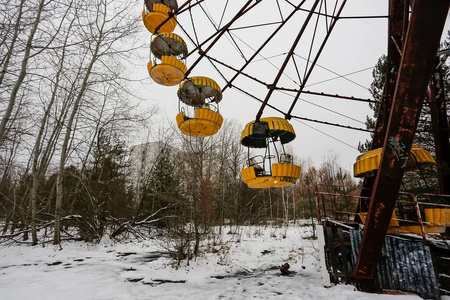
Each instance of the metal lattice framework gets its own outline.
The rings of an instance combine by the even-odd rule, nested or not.
[[[302,94],[353,101],[371,103],[377,103],[377,100],[348,95],[333,94],[321,91],[312,91],[306,89],[308,81],[317,67],[317,63],[338,21],[347,18],[387,18],[387,16],[378,16],[350,17],[340,16],[348,0],[325,0],[299,1],[295,4],[290,1],[274,0],[278,7],[282,4],[286,4],[288,9],[277,11],[280,16],[278,20],[255,23],[246,22],[251,12],[256,10],[261,4],[262,0],[248,0],[233,14],[225,24],[218,24],[212,34],[200,38],[195,29],[203,24],[195,24],[195,10],[206,11],[202,4],[207,1],[201,0],[196,1],[187,0],[174,12],[178,17],[178,28],[183,32],[182,36],[193,44],[186,58],[190,60],[185,77],[189,78],[194,70],[203,62],[207,62],[219,73],[224,84],[221,89],[224,94],[229,89],[235,90],[262,104],[256,114],[255,120],[260,120],[266,106],[283,115],[287,119],[295,119],[366,132],[372,132],[365,128],[302,116],[295,115],[293,111]],[[273,47],[278,37],[286,31],[290,32],[290,46],[283,54],[283,60],[277,68],[277,72],[266,79],[251,71],[252,64],[261,58],[262,53]],[[264,32],[264,40],[248,53],[244,50],[245,44],[235,33],[247,30],[254,30],[260,27]],[[218,46],[218,42],[227,38],[243,58],[242,62],[233,64],[223,59],[223,55],[212,53]],[[272,101],[275,92],[288,94],[292,99],[290,106],[282,109]],[[239,83],[240,78],[259,86],[258,91],[266,90],[265,95],[249,90],[247,85]],[[295,84],[288,86],[281,79],[286,76],[287,68],[291,68],[290,73],[295,74],[295,78],[290,78]],[[183,15],[189,15],[192,24],[187,24],[180,21]],[[301,18],[301,26],[292,30],[292,24],[297,18]],[[300,43],[302,48],[308,49],[303,57],[298,54]]]

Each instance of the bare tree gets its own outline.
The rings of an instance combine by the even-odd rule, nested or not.
[[[90,41],[85,46],[85,54],[88,59],[86,61],[87,65],[82,75],[82,79],[76,95],[75,100],[71,107],[71,112],[67,120],[66,129],[63,139],[56,183],[55,223],[54,244],[60,243],[61,219],[61,214],[63,199],[63,179],[65,166],[69,156],[74,136],[75,125],[79,116],[83,101],[87,101],[87,92],[94,92],[93,85],[100,82],[115,82],[119,78],[112,75],[120,76],[117,72],[113,72],[107,76],[104,72],[114,70],[110,62],[115,62],[114,56],[118,56],[130,49],[118,49],[121,40],[133,33],[137,27],[136,18],[129,19],[130,3],[126,3],[120,10],[114,9],[115,5],[115,1],[105,0],[98,0],[93,4],[84,4],[82,13],[78,20],[81,26],[83,40]],[[103,72],[97,72],[95,68],[98,65]]]
[[[21,0],[21,1],[17,9],[16,16],[14,24],[4,24],[7,26],[2,27],[2,34],[3,38],[0,45],[4,45],[7,50],[1,62],[2,69],[0,75],[0,87],[3,85],[4,79],[9,67],[9,64],[13,55],[15,48],[17,39],[19,35],[20,30],[20,26],[22,18],[25,0]],[[11,7],[6,4],[3,5],[8,6],[2,11],[5,13],[11,11]],[[8,44],[8,36],[11,36],[11,39]],[[9,20],[8,16],[5,16],[4,20]]]
[[[32,43],[36,32],[41,20],[41,14],[44,8],[45,0],[40,0],[36,12],[36,17],[34,21],[33,26],[29,34],[24,54],[21,65],[21,69],[14,85],[11,91],[8,105],[0,123],[0,145],[3,143],[6,131],[6,125],[10,118],[13,111],[14,106],[16,102],[18,92],[24,80],[27,73],[27,68],[30,55],[32,47]],[[14,34],[9,51],[13,51],[14,46],[17,38],[18,30],[15,30]],[[17,26],[20,21],[22,10],[23,5],[21,2],[20,9],[20,18],[18,15]],[[6,63],[4,66],[5,67],[9,66]]]
[[[134,34],[142,29],[139,16],[133,13],[137,1],[126,3],[108,0],[98,0],[94,3],[78,0],[68,2],[42,1],[39,5],[22,1],[17,1],[0,4],[11,9],[1,11],[6,15],[9,11],[14,18],[5,18],[1,20],[5,25],[0,28],[5,35],[0,37],[2,57],[0,61],[1,73],[0,88],[8,98],[0,99],[3,114],[0,156],[2,175],[2,188],[0,205],[5,208],[6,223],[3,232],[18,219],[25,235],[31,232],[32,243],[37,243],[37,228],[44,223],[53,225],[50,218],[54,217],[55,232],[53,237],[56,244],[60,241],[61,223],[75,207],[80,207],[79,202],[85,196],[91,200],[91,209],[103,205],[115,210],[117,197],[103,198],[105,194],[95,193],[95,185],[106,186],[102,178],[110,177],[108,166],[108,143],[122,145],[121,139],[127,140],[127,130],[145,119],[144,111],[137,111],[130,101],[134,98],[125,64],[129,64],[137,45]],[[92,176],[94,168],[99,175],[94,181]],[[104,155],[105,163],[98,163],[99,156]],[[114,213],[109,211],[105,215],[109,217]],[[21,35],[27,37],[24,43]],[[52,215],[53,208],[57,214]]]
[[[217,147],[215,158],[215,182],[217,193],[216,207],[218,208],[218,216],[221,221],[221,225],[227,219],[239,220],[239,199],[242,187],[240,173],[243,164],[244,156],[244,149],[240,142],[240,130],[235,121],[225,121],[221,130],[217,135],[216,141]]]
[[[42,149],[42,142],[50,115],[50,113],[57,98],[57,93],[60,87],[60,83],[62,74],[65,70],[66,52],[68,49],[68,42],[75,19],[73,16],[67,28],[63,44],[62,43],[61,51],[59,58],[59,62],[57,66],[54,82],[51,93],[50,100],[44,110],[31,157],[32,157],[32,186],[30,195],[31,211],[31,219],[32,241],[33,244],[37,244],[36,218],[37,212],[37,196],[39,184],[39,178],[45,173],[47,164],[46,163],[39,165],[39,159]],[[67,8],[67,12],[72,9],[70,4]],[[59,126],[55,129],[59,131]],[[44,168],[39,168],[39,166],[44,166]]]

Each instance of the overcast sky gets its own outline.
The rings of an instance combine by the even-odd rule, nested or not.
[[[368,88],[372,80],[372,69],[381,55],[387,53],[387,18],[364,18],[362,19],[343,19],[338,21],[306,84],[305,90],[365,98],[371,98]],[[248,26],[264,23],[277,22],[287,17],[292,8],[287,2],[280,0],[278,7],[276,1],[264,0],[232,26],[231,35],[223,35],[217,44],[212,47],[207,54],[239,70],[245,62],[242,54],[248,59],[269,37],[277,25],[260,26],[248,28]],[[341,165],[350,170],[358,154],[357,148],[358,142],[370,138],[368,133],[312,122],[292,119],[290,123],[294,126],[297,136],[289,145],[294,155],[304,160],[311,159],[315,166],[319,166],[322,160],[330,151],[339,156]],[[295,116],[356,127],[365,128],[364,122],[367,115],[371,113],[367,103],[302,94],[291,114]],[[251,76],[266,83],[273,82],[307,16],[306,12],[298,11],[285,26],[244,71]],[[237,0],[230,1],[225,11],[226,0],[205,0],[203,4],[204,11],[198,7],[192,10],[193,26],[189,12],[178,15],[178,21],[193,39],[195,38],[194,29],[200,43],[216,31],[205,15],[204,10],[216,24],[223,27],[247,1]],[[308,55],[311,49],[313,59],[325,35],[325,29],[330,19],[314,16],[294,51],[295,63],[290,60],[277,86],[297,89],[304,76]],[[220,112],[225,119],[232,119],[242,126],[255,119],[261,103],[236,89],[226,88],[223,94],[223,99],[220,105]],[[178,109],[177,86],[167,87],[156,84],[148,77],[145,89],[149,91],[147,102],[159,104],[161,114],[166,120],[174,122]],[[349,0],[340,16],[387,16],[388,1],[374,0]],[[229,79],[234,75],[233,71],[225,67],[219,66],[220,75],[205,58],[193,68],[191,76],[206,76],[212,78],[223,88],[225,84],[222,75]],[[240,75],[235,81],[236,86],[250,94],[262,99],[266,97],[268,90],[265,86]],[[268,103],[286,112],[292,104],[295,94],[291,93],[274,92],[270,98]],[[183,31],[178,26],[174,32],[183,38],[191,51],[194,46]],[[262,117],[285,117],[267,106]],[[188,57],[186,63],[188,70],[199,56],[195,53]],[[150,40],[151,34],[142,26],[142,38]],[[328,1],[327,13],[333,12],[334,1]],[[313,1],[309,0],[303,5],[306,9],[311,7]],[[143,62],[141,72],[146,77],[146,63]],[[178,1],[180,7],[185,1]],[[301,1],[292,1],[295,5]],[[297,71],[301,73],[300,80]],[[313,40],[314,29],[316,35]],[[320,11],[325,12],[325,7]]]

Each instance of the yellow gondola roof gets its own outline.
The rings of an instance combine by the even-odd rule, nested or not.
[[[295,139],[296,135],[292,125],[286,120],[282,118],[276,117],[269,117],[265,118],[261,118],[259,122],[253,121],[247,124],[242,132],[241,137],[241,144],[247,147],[256,148],[267,148],[267,138],[278,138],[282,144],[286,144]]]
[[[177,0],[144,0],[145,5],[149,11],[153,11],[153,5],[156,4],[162,4],[168,7],[173,11],[175,11],[178,9],[178,5]]]
[[[143,21],[145,26],[151,33],[156,34],[156,28],[160,26],[158,32],[172,32],[175,28],[177,26],[176,15],[174,15],[171,17],[169,16],[170,12],[170,8],[164,5],[160,4],[154,4],[154,8],[152,12],[147,13],[145,9],[143,9],[142,14]]]
[[[379,148],[360,155],[358,156],[354,165],[354,177],[370,177],[375,175],[374,171],[378,169],[380,164],[381,158],[382,148]],[[429,165],[436,164],[435,160],[427,150],[425,150],[418,145],[413,144],[411,148],[410,154],[405,168],[410,169],[416,167],[417,164],[421,165]]]
[[[222,93],[220,88],[218,84],[213,80],[207,77],[199,76],[189,78],[182,82],[179,89],[177,93],[180,100],[190,106],[196,107],[200,107],[205,103],[205,99],[209,99],[213,102],[217,103],[221,101],[222,97]]]
[[[183,59],[187,56],[188,52],[187,46],[183,39],[176,34],[172,33],[161,33],[154,38],[151,43],[151,50],[155,57],[160,59],[163,55],[176,56],[181,55]]]

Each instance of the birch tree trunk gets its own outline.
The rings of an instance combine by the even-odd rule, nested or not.
[[[9,65],[10,60],[13,54],[15,46],[19,33],[20,25],[22,17],[25,0],[21,0],[18,13],[15,24],[13,30],[12,38],[6,54],[4,58],[3,65],[0,75],[0,86],[2,86],[4,78],[7,72]],[[7,35],[8,34],[5,34],[5,40]]]
[[[36,225],[37,203],[37,195],[39,184],[39,179],[43,173],[45,175],[45,169],[39,168],[46,165],[39,164],[39,158],[41,154],[42,146],[42,142],[48,119],[53,106],[55,102],[60,85],[61,75],[64,71],[64,67],[68,40],[71,33],[72,25],[76,18],[73,18],[68,27],[64,42],[62,46],[62,51],[57,71],[55,77],[55,81],[49,102],[44,112],[39,129],[32,155],[33,162],[32,163],[32,185],[30,197],[31,207],[31,219],[32,241],[33,245],[38,243]],[[56,126],[55,131],[58,131],[58,126]],[[70,5],[68,9],[71,9]]]
[[[98,53],[101,41],[100,37],[97,41],[95,49],[91,60],[87,69],[81,86],[75,101],[73,105],[72,111],[69,117],[63,142],[57,177],[56,182],[56,191],[57,189],[55,208],[55,221],[54,240],[54,244],[60,244],[61,219],[61,213],[63,194],[63,180],[65,165],[68,156],[69,144],[72,132],[72,127],[76,116],[85,91],[88,83],[89,78],[91,74],[92,67],[98,58]]]
[[[90,2],[79,2],[83,6],[79,14],[79,20],[81,39],[86,43],[82,43],[88,54],[87,65],[83,70],[81,83],[77,86],[75,98],[71,106],[62,143],[56,182],[55,221],[54,244],[59,244],[61,240],[61,224],[63,196],[63,180],[67,161],[71,152],[77,147],[76,140],[77,124],[83,116],[80,107],[89,98],[85,95],[90,92],[89,97],[94,99],[103,93],[94,89],[95,85],[112,84],[118,89],[124,88],[117,82],[123,80],[123,73],[114,71],[118,64],[111,68],[114,58],[121,57],[126,60],[125,54],[131,49],[125,49],[123,44],[119,50],[114,48],[114,44],[130,36],[137,28],[137,18],[130,18],[131,4],[126,2],[121,9],[116,8],[118,2],[110,0],[96,0],[94,4]],[[101,121],[97,111],[95,111],[96,120],[94,124],[94,131],[97,132]],[[91,151],[87,150],[81,163],[85,163]],[[93,144],[88,143],[95,137],[87,137],[89,150]],[[96,72],[97,68],[101,69],[101,72]],[[86,138],[82,142],[86,144]]]
[[[23,59],[22,58],[21,70],[11,92],[9,101],[5,112],[0,123],[0,145],[2,145],[4,141],[6,131],[6,127],[7,123],[10,119],[12,112],[14,108],[18,92],[24,80],[27,73],[27,67],[32,47],[32,43],[40,21],[42,11],[44,7],[45,0],[40,0],[36,14],[36,17],[29,35],[27,42]]]

